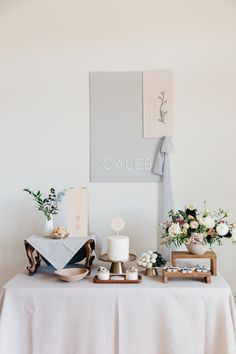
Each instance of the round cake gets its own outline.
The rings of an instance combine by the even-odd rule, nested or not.
[[[124,236],[118,235],[120,236],[109,236],[107,240],[107,254],[109,259],[113,261],[124,261],[129,259],[129,238],[128,236]]]

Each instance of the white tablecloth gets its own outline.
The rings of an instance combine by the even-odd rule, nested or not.
[[[212,278],[212,284],[206,284],[200,281],[178,280],[170,280],[168,284],[163,284],[160,278],[143,278],[143,283],[135,285],[121,285],[96,284],[92,283],[92,276],[76,283],[62,283],[52,275],[37,273],[32,277],[28,277],[24,272],[13,277],[3,288],[0,319],[0,354],[7,354],[182,354],[236,354],[235,340],[236,326],[234,305],[230,287],[220,276]]]

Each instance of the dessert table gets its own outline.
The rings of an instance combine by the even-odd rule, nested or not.
[[[207,284],[197,280],[187,280],[173,279],[164,285],[160,276],[156,278],[150,278],[143,276],[142,284],[93,284],[93,274],[76,283],[65,283],[58,280],[53,274],[48,272],[48,267],[40,267],[34,277],[28,277],[26,271],[16,275],[3,287],[1,299],[0,326],[0,354],[144,354],[236,354],[236,323],[235,308],[231,291],[229,286],[221,276],[212,277],[212,284]]]

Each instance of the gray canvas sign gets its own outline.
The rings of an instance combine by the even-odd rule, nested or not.
[[[94,72],[90,74],[90,115],[91,119],[90,123],[91,135],[90,177],[92,182],[155,182],[159,180],[159,177],[151,173],[152,165],[159,139],[155,138],[147,139],[143,138],[143,91],[142,84],[143,76],[142,72]]]

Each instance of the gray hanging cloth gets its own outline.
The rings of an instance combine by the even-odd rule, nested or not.
[[[152,169],[152,173],[158,175],[162,178],[162,187],[163,207],[162,214],[163,220],[168,220],[168,213],[173,207],[173,199],[171,183],[170,174],[169,158],[169,154],[174,151],[172,140],[170,137],[166,137],[162,137],[154,158]]]

